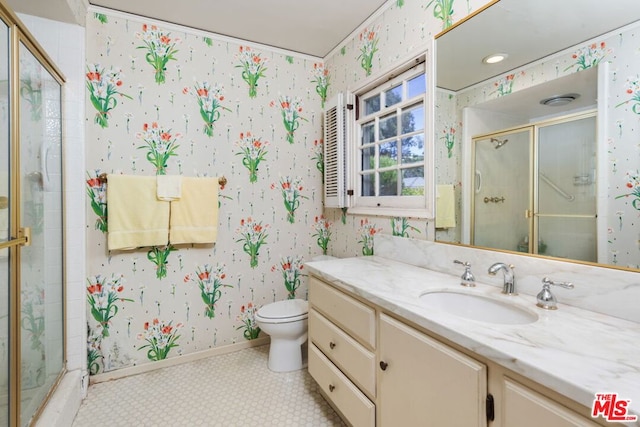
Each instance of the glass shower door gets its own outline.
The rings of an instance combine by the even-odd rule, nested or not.
[[[20,223],[29,237],[28,245],[20,247],[20,397],[20,426],[28,425],[46,398],[64,368],[63,284],[62,164],[61,149],[61,86],[33,54],[25,44],[20,43],[19,93],[20,151]]]
[[[474,169],[472,198],[473,210],[471,233],[471,244],[479,246],[508,250],[517,250],[527,252],[530,229],[530,221],[527,214],[530,210],[531,200],[531,176],[532,128],[526,128],[479,138],[473,140],[474,156]]]
[[[563,121],[539,127],[538,135],[537,196],[535,210],[535,228],[538,242],[537,253],[558,257],[597,262],[596,214],[596,117],[592,113],[590,116]]]

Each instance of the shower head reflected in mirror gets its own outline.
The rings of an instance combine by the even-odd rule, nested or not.
[[[495,143],[495,144],[494,148],[497,149],[501,147],[507,143],[508,141],[508,139],[506,139],[500,140],[496,138],[492,138],[491,137],[490,142]]]

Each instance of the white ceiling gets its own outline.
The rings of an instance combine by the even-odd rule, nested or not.
[[[457,91],[481,81],[489,79],[567,48],[591,39],[640,19],[640,0],[538,0],[532,1],[514,0],[502,0],[437,38],[437,87]],[[500,52],[509,54],[509,58],[498,64],[486,65],[481,62],[485,56]]]
[[[596,107],[597,99],[597,68],[593,67],[578,73],[572,73],[566,76],[526,89],[513,92],[509,96],[499,97],[476,106],[476,108],[510,115],[521,118],[525,121],[540,120],[547,116],[557,116],[561,114],[583,110]],[[579,94],[578,98],[571,103],[561,106],[552,106],[542,105],[539,101],[566,94]]]
[[[88,4],[181,25],[214,33],[322,58],[328,54],[389,0],[324,0],[317,2],[305,0],[103,0],[88,0]],[[78,14],[86,9],[87,0],[7,0],[12,9],[17,12],[70,23],[83,24]]]
[[[323,0],[319,2],[304,0],[181,0],[177,2],[172,0],[88,0],[92,5],[99,6],[178,24],[244,40],[302,53],[318,57],[324,57],[388,0]]]
[[[78,16],[79,14],[86,15],[86,0],[5,0],[13,11],[29,15],[37,16],[57,21],[76,24],[81,24],[85,21]]]

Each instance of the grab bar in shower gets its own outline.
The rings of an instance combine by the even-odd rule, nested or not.
[[[559,194],[569,201],[573,201],[575,200],[575,196],[567,193],[559,187],[544,174],[540,171],[538,174],[540,178]]]

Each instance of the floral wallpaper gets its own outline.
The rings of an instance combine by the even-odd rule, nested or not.
[[[431,48],[431,40],[435,35],[484,5],[487,1],[477,0],[398,0],[388,2],[385,8],[351,38],[345,40],[331,54],[326,57],[324,66],[331,71],[331,85],[328,92],[329,97],[340,91],[344,91],[359,85],[370,76],[399,64],[402,58],[422,53]],[[376,254],[373,245],[373,236],[378,233],[382,233],[399,236],[433,240],[432,224],[424,219],[379,216],[373,217],[366,217],[347,215],[341,209],[325,209],[326,220],[333,225],[333,240],[330,246],[330,254],[341,257]],[[437,175],[444,174],[459,181],[455,191],[460,191],[459,179],[455,172],[455,165],[459,165],[459,156],[455,156],[455,130],[457,126],[455,121],[450,123],[450,132],[442,137],[448,138],[448,147],[443,150],[436,148],[436,156],[446,158],[453,168],[437,168]],[[451,98],[450,109],[455,112],[455,99]]]
[[[86,290],[89,334],[88,365],[92,375],[258,338],[261,332],[255,321],[255,312],[265,304],[287,298],[307,298],[307,278],[303,263],[331,248],[334,224],[322,215],[322,151],[321,112],[333,75],[320,59],[292,53],[284,53],[177,26],[166,26],[132,15],[97,13],[87,17],[86,112],[87,146],[86,152],[87,228],[87,267]],[[170,245],[126,251],[107,251],[106,243],[109,221],[107,185],[97,177],[104,173],[140,175],[226,176],[227,183],[219,188],[218,237],[215,245]]]
[[[456,112],[463,106],[472,105],[509,94],[540,83],[593,67],[604,61],[610,62],[610,79],[611,99],[608,112],[610,119],[607,180],[609,184],[608,229],[607,236],[598,236],[601,241],[606,241],[609,264],[638,268],[640,246],[637,239],[638,215],[640,192],[640,172],[637,161],[637,147],[633,135],[640,119],[640,78],[637,55],[633,53],[637,48],[638,28],[630,28],[606,39],[596,40],[550,57],[528,67],[470,88],[464,95],[436,92],[435,167],[436,183],[454,184],[455,195],[460,196],[462,189],[460,144],[463,124]],[[332,71],[332,84],[329,90],[329,96],[359,85],[370,75],[390,68],[403,58],[429,49],[431,37],[485,5],[486,1],[439,0],[425,1],[390,1],[386,8],[353,37],[346,40],[325,59],[325,66]],[[325,215],[334,227],[334,239],[331,253],[338,256],[353,256],[368,253],[363,235],[366,231],[361,223],[366,220],[373,226],[370,232],[393,234],[400,220],[412,227],[405,233],[411,237],[432,240],[430,223],[421,219],[380,217],[362,218],[344,214],[341,210],[325,209]],[[437,240],[460,241],[460,227],[436,230]],[[460,219],[461,203],[456,202],[456,217]]]

